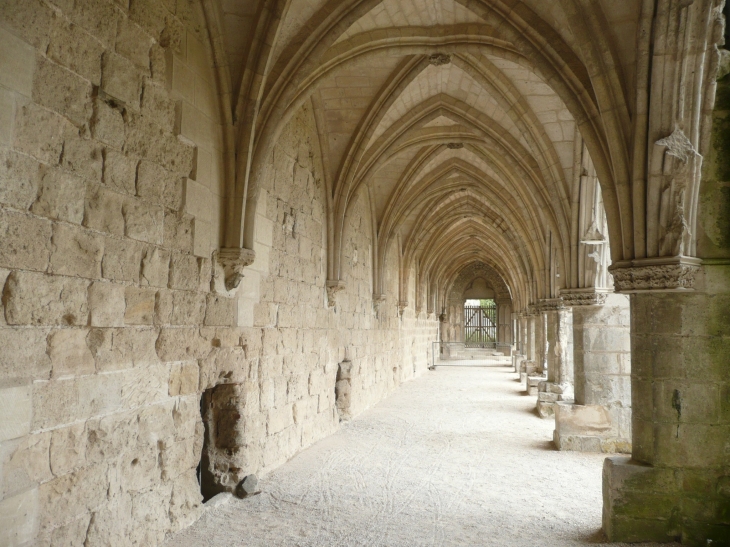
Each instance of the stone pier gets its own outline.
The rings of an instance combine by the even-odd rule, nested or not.
[[[674,286],[693,285],[695,290],[642,291],[631,294],[632,406],[632,457],[615,457],[606,459],[603,477],[604,508],[603,515],[604,530],[611,542],[670,541],[680,538],[683,544],[698,546],[730,544],[730,378],[727,371],[730,352],[730,266],[681,264],[631,269],[656,270],[655,277],[676,273],[679,278]],[[630,290],[635,284],[625,283]]]
[[[554,441],[558,449],[593,452],[630,453],[631,446],[630,309],[628,296],[589,289],[561,291],[562,298],[573,309],[573,343],[575,404],[559,403],[554,407],[556,423]]]

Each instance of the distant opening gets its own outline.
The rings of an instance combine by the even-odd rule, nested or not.
[[[464,306],[464,342],[466,347],[496,347],[497,337],[497,307],[496,302],[492,299],[466,299]]]

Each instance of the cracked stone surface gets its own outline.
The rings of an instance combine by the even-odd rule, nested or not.
[[[552,420],[540,420],[534,413],[534,398],[522,395],[519,382],[507,366],[483,367],[442,367],[406,384],[380,404],[342,426],[340,430],[304,451],[259,481],[261,495],[245,500],[231,499],[228,503],[208,510],[194,526],[167,540],[166,547],[359,546],[551,546],[607,545],[601,533],[601,470],[605,455],[556,451],[549,440],[554,427]]]

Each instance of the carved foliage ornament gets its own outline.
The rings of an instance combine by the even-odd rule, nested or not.
[[[666,264],[650,265],[627,268],[610,268],[614,278],[614,284],[617,292],[627,292],[649,290],[662,290],[693,289],[700,269],[699,265],[682,263]]]
[[[446,65],[451,63],[451,55],[440,53],[435,53],[437,54],[430,55],[428,59],[430,64],[436,66],[441,66]]]
[[[587,290],[562,291],[561,289],[560,295],[566,306],[572,307],[580,306],[603,305],[606,301],[609,294],[605,292],[598,292],[594,290]]]

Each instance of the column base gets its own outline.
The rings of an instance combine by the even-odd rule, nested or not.
[[[528,395],[533,396],[538,395],[538,390],[539,384],[543,382],[546,378],[542,375],[537,375],[533,374],[526,377],[526,391]]]
[[[560,402],[573,402],[573,392],[572,385],[568,384],[556,384],[552,382],[541,381],[538,386],[538,399],[536,405],[538,415],[542,418],[547,418],[555,416],[555,406]]]
[[[609,541],[625,543],[654,542],[662,543],[676,541],[693,547],[720,546],[730,546],[730,477],[724,476],[722,468],[715,471],[652,467],[634,462],[628,457],[616,457],[606,458],[603,468],[603,529]]]
[[[608,408],[601,405],[583,405],[559,403],[554,406],[556,427],[554,433],[554,443],[559,450],[572,451],[606,453],[619,453],[630,454],[632,449],[630,430],[626,431],[627,427],[622,427],[623,424],[630,424],[631,416],[631,409],[621,408]]]

